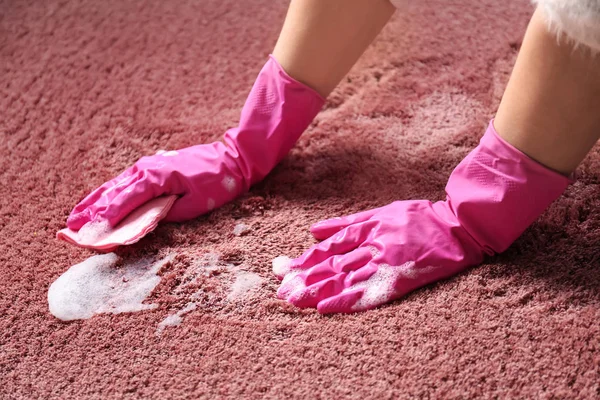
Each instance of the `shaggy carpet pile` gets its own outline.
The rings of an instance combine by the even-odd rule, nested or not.
[[[142,312],[98,315],[86,320],[62,322],[48,312],[48,286],[70,267],[95,254],[55,240],[72,207],[89,192],[145,155],[220,139],[226,129],[235,125],[242,105],[254,79],[275,44],[288,2],[220,0],[34,1],[0,0],[0,323],[0,398],[355,398],[598,398],[600,391],[600,151],[596,147],[580,167],[578,180],[508,251],[456,277],[421,289],[401,300],[369,312],[352,315],[319,316],[315,310],[298,310],[276,299],[277,280],[271,272],[271,260],[279,255],[298,256],[314,242],[307,228],[316,221],[387,204],[398,199],[442,199],[447,178],[456,164],[476,145],[497,107],[533,8],[527,0],[414,1],[405,12],[398,13],[328,100],[326,106],[286,159],[268,177],[240,199],[198,219],[180,224],[163,224],[137,244],[116,251],[122,258],[171,257],[159,273],[162,280],[145,302],[158,305]]]

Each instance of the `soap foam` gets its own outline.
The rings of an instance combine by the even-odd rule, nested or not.
[[[290,271],[292,263],[292,259],[286,256],[279,256],[272,260],[272,269],[274,274],[280,278],[286,276]]]
[[[233,234],[236,236],[240,236],[250,231],[250,227],[249,226],[242,223],[238,224],[234,227]]]
[[[87,319],[98,313],[118,313],[139,311],[157,308],[157,304],[142,304],[146,298],[160,282],[160,277],[156,275],[163,266],[174,258],[174,253],[153,264],[148,260],[141,260],[116,268],[119,257],[113,253],[93,256],[84,261],[71,267],[50,286],[48,293],[48,300],[50,312],[59,319],[67,321],[78,319]]]
[[[181,279],[181,284],[176,288],[175,293],[180,293],[185,290],[188,286],[196,284],[201,276],[209,276],[214,271],[219,269],[218,263],[219,259],[219,255],[215,253],[206,253],[200,258],[192,263],[185,271]]]
[[[250,292],[258,288],[261,284],[263,280],[259,275],[249,272],[243,271],[237,273],[235,281],[231,287],[230,292],[227,297],[228,301],[232,301],[240,299],[246,296]]]
[[[219,255],[215,253],[206,253],[191,263],[181,277],[179,285],[175,289],[174,293],[182,300],[189,301],[185,307],[169,315],[158,324],[155,334],[159,337],[168,326],[180,326],[183,322],[183,316],[191,311],[203,306],[214,307],[223,307],[225,303],[248,299],[254,291],[258,290],[263,283],[263,279],[257,274],[242,270],[234,265],[219,265]],[[197,286],[203,277],[210,276],[216,270],[223,272],[214,277],[222,288],[233,274],[234,279],[224,300],[220,295],[215,296],[215,287],[208,284],[208,290],[204,287],[194,288],[195,292],[190,295],[190,287]]]
[[[232,193],[236,190],[237,184],[234,178],[230,176],[225,176],[221,182],[224,187],[228,192]]]
[[[183,321],[183,316],[188,313],[196,309],[198,304],[194,302],[190,302],[182,309],[181,309],[174,314],[167,316],[164,320],[160,322],[156,330],[155,334],[158,336],[162,335],[162,333],[166,327],[171,326],[179,326]]]
[[[400,275],[413,274],[415,263],[411,261],[399,266],[391,266],[384,264],[380,265],[375,273],[367,280],[357,283],[346,289],[342,292],[347,292],[351,290],[362,289],[364,290],[362,297],[352,306],[353,310],[362,310],[375,307],[390,301],[395,293],[395,285]]]
[[[289,297],[292,293],[303,290],[307,287],[304,280],[299,274],[303,271],[301,270],[292,270],[285,275],[277,292],[278,298],[285,298]]]
[[[278,298],[286,298],[294,292],[305,289],[306,285],[304,279],[298,275],[304,271],[301,269],[293,269],[293,260],[286,256],[279,256],[272,260],[272,267],[273,273],[278,277],[283,279],[277,292]]]

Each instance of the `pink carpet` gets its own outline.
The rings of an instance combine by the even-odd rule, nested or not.
[[[440,199],[450,170],[475,146],[499,102],[532,8],[527,0],[419,1],[405,14],[398,14],[327,102],[327,106],[283,163],[248,195],[204,217],[182,224],[162,224],[153,234],[118,254],[136,257],[175,252],[178,256],[161,271],[162,280],[146,302],[159,304],[154,310],[119,315],[104,314],[66,324],[48,313],[47,287],[71,266],[94,254],[53,239],[71,209],[85,194],[145,155],[218,139],[235,122],[249,88],[275,42],[287,8],[286,3],[262,0],[146,1],[0,1],[0,231],[0,398],[375,398],[598,398],[600,389],[600,149],[596,147],[581,167],[579,181],[506,253],[447,281],[429,286],[385,307],[362,314],[321,317],[313,310],[298,310],[275,299],[278,282],[271,273],[271,260],[280,254],[296,256],[314,242],[306,228],[321,219],[383,205],[398,199]],[[236,270],[262,277],[257,287],[236,300],[229,297]],[[220,266],[187,282],[186,271],[208,252],[220,255]],[[188,304],[192,293],[201,293],[197,308],[182,317],[184,321],[157,334],[159,323]],[[239,237],[232,232],[239,223],[251,228]]]

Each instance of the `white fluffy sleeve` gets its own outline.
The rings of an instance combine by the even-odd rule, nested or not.
[[[596,52],[600,52],[600,0],[531,0],[542,8],[546,15],[550,29],[557,33],[563,33],[577,43],[585,45],[591,48]],[[391,3],[398,8],[404,7],[416,0],[390,0]]]
[[[600,0],[531,0],[542,8],[546,15],[550,28],[557,32],[565,34],[576,42],[588,46],[598,52],[600,49]]]

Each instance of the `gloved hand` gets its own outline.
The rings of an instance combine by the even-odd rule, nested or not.
[[[322,241],[294,260],[279,258],[273,261],[274,273],[283,279],[277,296],[299,307],[316,307],[320,313],[349,312],[367,310],[396,299],[419,287],[451,276],[482,261],[485,254],[490,255],[504,251],[568,186],[569,179],[537,163],[499,137],[491,124],[478,146],[454,170],[446,186],[447,200],[434,203],[427,201],[398,201],[387,206],[341,218],[335,218],[317,223],[310,228],[314,237]]]
[[[164,219],[170,221],[180,221],[196,217],[228,202],[249,189],[251,185],[263,179],[288,152],[322,107],[324,100],[317,92],[288,76],[272,55],[259,74],[242,111],[239,126],[226,132],[224,136],[224,143],[218,142],[195,146],[175,151],[160,152],[153,156],[143,157],[120,175],[101,186],[90,194],[74,208],[67,220],[67,226],[74,231],[91,221],[107,221],[113,227],[132,211],[152,199],[164,195],[181,195]]]

